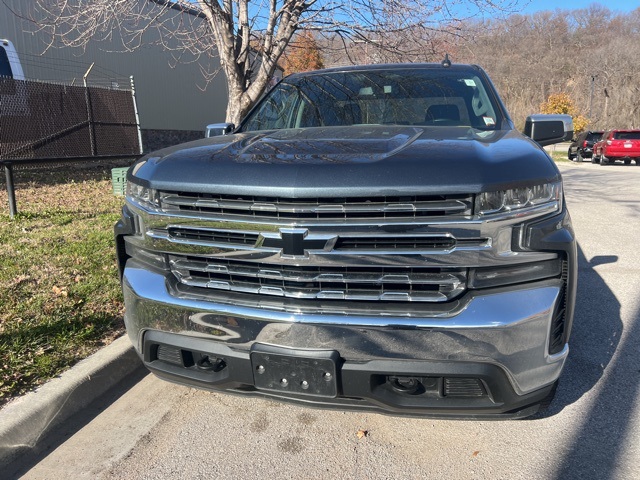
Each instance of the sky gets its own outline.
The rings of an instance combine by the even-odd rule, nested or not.
[[[565,10],[572,10],[586,8],[593,3],[597,3],[606,7],[615,12],[629,12],[640,7],[640,0],[607,0],[600,1],[576,0],[531,0],[527,6],[520,13],[531,13],[544,10],[554,10],[558,8]],[[527,0],[523,0],[523,5],[525,4]]]

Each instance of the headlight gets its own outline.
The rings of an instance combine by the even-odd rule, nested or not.
[[[154,189],[143,186],[127,180],[126,189],[126,197],[133,202],[143,206],[154,208],[159,208],[159,199],[158,192]]]
[[[475,205],[475,213],[479,215],[489,215],[513,212],[536,207],[546,205],[557,211],[561,210],[562,206],[562,183],[558,182],[493,192],[484,192],[477,195]]]

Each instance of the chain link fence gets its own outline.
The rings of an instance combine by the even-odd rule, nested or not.
[[[0,81],[0,162],[13,164],[45,162],[50,160],[77,159],[91,160],[96,157],[137,156],[141,152],[139,130],[134,100],[131,90],[76,86],[13,79],[2,77]]]
[[[0,165],[4,166],[11,218],[17,214],[12,168],[38,164],[55,164],[66,161],[85,161],[136,158],[142,154],[141,136],[133,82],[131,78],[131,89],[79,86],[0,77]]]

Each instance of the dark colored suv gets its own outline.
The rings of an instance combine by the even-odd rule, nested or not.
[[[591,158],[593,151],[593,145],[602,138],[603,131],[584,131],[575,137],[568,150],[568,160],[581,162],[586,158]]]

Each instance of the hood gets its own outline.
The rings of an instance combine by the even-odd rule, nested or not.
[[[224,194],[281,196],[295,198],[382,195],[464,194],[503,189],[558,180],[560,175],[555,165],[539,146],[514,130],[484,131],[461,127],[424,127],[366,125],[346,127],[327,127],[242,133],[200,140],[155,152],[140,160],[134,171],[138,182],[161,190],[206,192]]]

